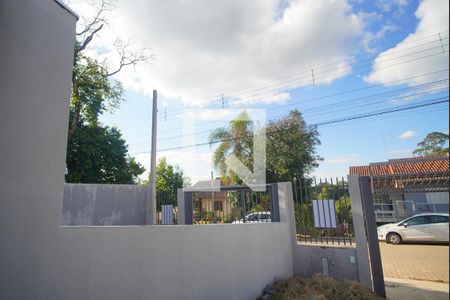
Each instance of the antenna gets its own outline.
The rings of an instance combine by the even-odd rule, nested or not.
[[[221,96],[222,108],[224,108],[224,95],[222,92]]]

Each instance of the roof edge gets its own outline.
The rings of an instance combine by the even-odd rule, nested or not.
[[[78,22],[79,19],[79,15],[69,7],[61,0],[52,0],[55,2],[62,8],[67,11],[75,17]]]

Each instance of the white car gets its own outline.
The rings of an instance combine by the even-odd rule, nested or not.
[[[246,215],[244,219],[242,219],[232,222],[232,224],[249,223],[262,223],[271,222],[271,216],[270,211],[264,211],[260,212],[256,212]],[[245,219],[245,223],[244,221]]]
[[[387,224],[378,227],[377,230],[379,240],[384,240],[388,243],[394,244],[398,244],[404,241],[415,241],[438,242],[449,242],[449,214],[435,213],[429,213],[425,214],[419,214],[405,219],[397,223]]]

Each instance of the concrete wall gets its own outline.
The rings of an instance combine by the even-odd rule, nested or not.
[[[191,226],[60,226],[63,209],[64,174],[72,61],[76,17],[53,0],[2,0],[0,4],[0,34],[2,41],[0,48],[0,126],[0,299],[241,299],[254,299],[275,276],[287,277],[293,274],[294,253],[296,273],[308,274],[316,270],[307,263],[323,256],[331,257],[336,269],[330,268],[330,275],[338,276],[339,268],[352,268],[345,264],[349,250],[340,256],[339,250],[301,248],[296,243],[291,184],[279,184],[280,223]]]
[[[329,247],[314,245],[309,245],[297,244],[295,248],[294,257],[294,274],[302,276],[312,276],[318,273],[327,275],[339,280],[359,280],[356,258],[356,248],[352,247]]]
[[[82,184],[65,184],[64,188],[63,205],[61,224],[64,225],[145,225],[145,205],[151,194],[151,186],[123,185]]]
[[[0,57],[0,143],[0,299],[197,299],[254,299],[275,276],[290,276],[293,272],[292,233],[289,220],[290,213],[285,210],[283,222],[275,224],[250,224],[193,226],[60,226],[63,207],[64,173],[72,60],[75,28],[75,17],[53,0],[0,1],[0,27],[2,39]],[[293,201],[288,199],[282,195],[280,201]]]
[[[1,0],[0,6],[0,203],[0,299],[33,299],[42,298],[43,291],[50,282],[45,284],[46,273],[51,272],[47,261],[51,259],[63,260],[62,253],[55,249],[61,218],[68,122],[71,74],[76,17],[52,0]]]

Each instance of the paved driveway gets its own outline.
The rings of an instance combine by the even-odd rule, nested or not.
[[[449,245],[443,245],[406,244],[393,245],[380,242],[380,248],[382,260],[384,276],[388,277],[408,279],[449,282]]]

